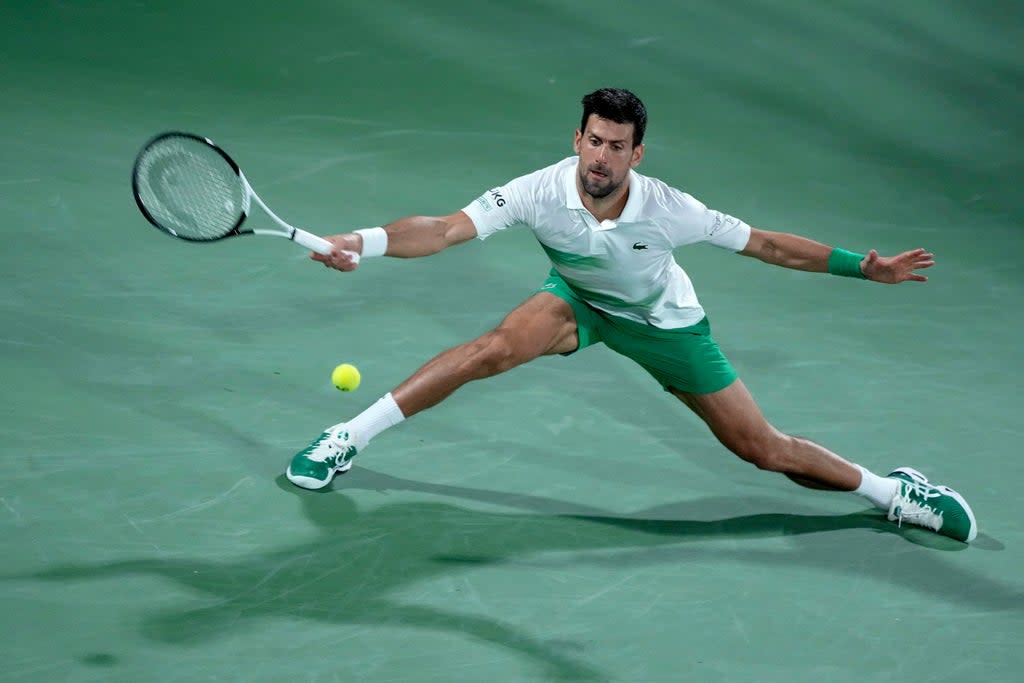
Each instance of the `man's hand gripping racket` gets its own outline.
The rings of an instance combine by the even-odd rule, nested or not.
[[[334,243],[288,224],[274,214],[253,190],[235,161],[222,149],[206,138],[182,132],[167,132],[152,138],[138,154],[133,168],[132,183],[134,196],[141,212],[151,224],[173,237],[194,242],[211,242],[235,236],[251,234],[284,237],[314,252],[325,265],[330,265]],[[253,202],[277,225],[268,229],[243,228]],[[347,251],[335,260],[351,269],[360,261],[359,253]]]

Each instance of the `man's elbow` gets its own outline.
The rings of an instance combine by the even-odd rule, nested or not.
[[[743,255],[755,258],[764,262],[774,264],[778,262],[779,252],[778,246],[769,235],[762,233],[755,236],[753,235],[745,248],[738,253]]]

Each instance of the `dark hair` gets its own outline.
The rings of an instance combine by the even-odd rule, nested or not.
[[[645,106],[639,98],[628,90],[613,88],[602,88],[586,95],[582,99],[583,111],[580,128],[580,132],[584,132],[591,113],[619,124],[632,123],[634,127],[633,140],[633,148],[642,143],[647,123],[647,114]]]

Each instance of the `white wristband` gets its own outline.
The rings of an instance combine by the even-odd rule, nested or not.
[[[388,243],[388,234],[381,226],[372,228],[355,230],[355,233],[361,235],[363,239],[363,243],[361,257],[375,257],[385,255]]]

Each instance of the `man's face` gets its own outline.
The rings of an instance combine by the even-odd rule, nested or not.
[[[576,130],[574,148],[579,157],[578,172],[581,185],[584,191],[592,197],[598,199],[609,196],[621,187],[628,177],[628,171],[638,165],[643,155],[643,145],[632,146],[634,127],[632,123],[620,124],[591,114],[583,131]]]

